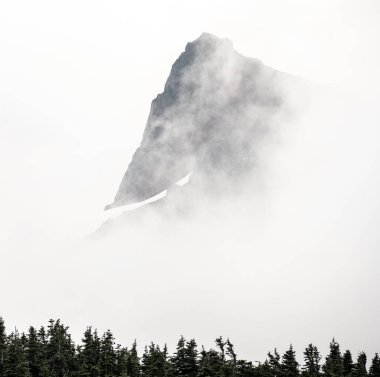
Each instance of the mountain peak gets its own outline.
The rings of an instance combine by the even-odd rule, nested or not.
[[[231,41],[227,39],[222,39],[212,34],[204,32],[198,38],[191,42],[187,43],[184,54],[189,53],[195,53],[199,54],[209,55],[216,52],[221,49],[225,49],[232,52],[233,48],[233,45]]]
[[[209,33],[202,33],[197,39],[187,44],[185,50],[174,63],[164,89],[153,101],[141,144],[135,153],[122,181],[114,201],[108,208],[145,200],[154,196],[170,187],[192,171],[191,187],[203,196],[208,195],[215,196],[217,192],[222,192],[241,185],[241,179],[250,175],[256,165],[258,145],[266,133],[271,129],[273,120],[277,113],[282,108],[283,98],[279,84],[280,73],[264,65],[258,60],[245,57],[233,50],[232,42],[227,39],[221,39]]]
[[[229,44],[232,48],[232,41],[231,41],[228,39],[220,38],[210,33],[204,32],[199,36],[199,37],[192,42],[189,43],[207,43],[211,45],[212,44],[218,44],[222,43],[225,44]]]

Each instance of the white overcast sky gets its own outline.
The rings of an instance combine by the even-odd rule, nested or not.
[[[366,91],[378,91],[380,58],[378,53],[380,5],[378,1],[296,1],[150,1],[16,1],[1,1],[0,10],[0,113],[1,193],[0,239],[20,230],[41,232],[56,236],[62,229],[79,234],[94,226],[88,220],[100,216],[104,205],[111,202],[130,157],[140,140],[152,99],[162,90],[172,64],[187,43],[206,31],[232,40],[236,49],[247,56],[256,57],[275,68],[321,83],[334,84]]]
[[[172,64],[188,43],[205,31],[233,41],[235,49],[247,56],[254,57],[275,68],[354,95],[362,101],[361,108],[377,110],[380,84],[380,2],[376,0],[317,0],[213,1],[209,0],[175,1],[99,1],[65,0],[34,1],[4,0],[0,2],[0,239],[5,257],[1,259],[1,269],[12,269],[27,250],[19,250],[20,258],[12,259],[9,255],[19,240],[63,240],[80,238],[98,227],[104,218],[103,207],[112,201],[132,154],[140,142],[152,99],[162,90]],[[343,155],[352,147],[352,154],[357,154],[355,172],[361,172],[363,180],[360,187],[377,187],[376,170],[379,160],[377,149],[379,115],[358,112],[346,135],[343,123],[341,129],[335,128],[327,141],[328,157],[332,156],[334,143],[345,137],[346,143]],[[25,325],[29,321],[28,314],[10,300],[4,301],[15,307],[0,308],[10,323]],[[377,212],[378,202],[374,191],[369,192],[364,213]],[[321,146],[325,135],[317,133],[310,135],[300,134],[297,144],[301,145],[305,135],[307,145],[313,145],[313,136]],[[30,313],[37,325],[48,319],[49,310]],[[377,314],[373,311],[359,342],[364,343]],[[122,322],[111,317],[107,325],[105,317],[100,324],[121,330]],[[70,310],[62,315],[75,325],[83,325]],[[359,276],[374,276],[375,271],[362,268]],[[370,340],[370,349],[379,351],[380,343]],[[370,291],[373,281],[369,279],[368,298],[379,291]],[[347,298],[345,302],[348,309],[355,304]],[[292,173],[301,175],[306,172],[300,168]],[[371,222],[371,232],[380,224]],[[379,245],[371,242],[371,253]],[[14,293],[10,292],[0,292],[9,298]],[[343,330],[351,327],[348,319]],[[368,266],[373,254],[365,260]],[[257,348],[264,355],[267,349]],[[324,166],[328,166],[327,158],[323,159]],[[353,339],[361,330],[356,328]],[[249,341],[242,337],[241,343]]]

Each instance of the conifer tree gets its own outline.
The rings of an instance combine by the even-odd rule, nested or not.
[[[198,354],[197,349],[197,345],[194,338],[187,342],[182,335],[178,342],[175,354],[171,359],[171,363],[173,366],[173,372],[175,376],[196,377],[198,369],[197,362],[197,358]]]
[[[372,363],[370,368],[369,371],[369,376],[372,377],[380,377],[380,358],[377,352],[372,360]]]
[[[334,338],[330,344],[330,350],[329,354],[326,358],[325,364],[323,366],[323,370],[325,374],[325,377],[342,377],[343,375],[343,363],[339,345]]]
[[[225,347],[226,343],[224,342],[222,337],[220,337],[216,339],[215,342],[220,351],[221,359],[222,359],[222,363],[224,364],[225,358]]]
[[[132,346],[131,350],[128,351],[126,366],[127,372],[128,377],[139,377],[140,375],[140,362],[137,351],[137,345],[136,340],[135,340]]]
[[[203,345],[202,344],[202,348],[199,354],[198,366],[198,370],[197,377],[207,377],[208,367],[207,353],[205,350]]]
[[[55,321],[50,319],[47,330],[47,334],[46,355],[48,359],[49,377],[64,377],[68,376],[72,373],[76,372],[75,347],[68,332],[68,327],[64,326],[59,320]]]
[[[2,317],[0,317],[0,377],[4,377],[4,371],[5,365],[4,367],[6,356],[6,349],[7,339],[5,330],[6,330],[4,322]]]
[[[227,368],[226,366],[225,373],[226,377],[235,377],[237,372],[237,356],[235,352],[233,344],[231,343],[229,339],[227,339],[226,344],[227,348],[226,349],[226,354],[230,359],[227,363]]]
[[[267,356],[268,356],[267,362],[269,367],[270,375],[272,377],[276,377],[280,376],[281,371],[280,370],[280,356],[278,353],[276,348],[274,349],[274,353],[273,355],[269,352]]]
[[[163,352],[161,351],[159,346],[152,343],[151,344],[148,349],[147,346],[143,355],[141,368],[143,377],[165,377],[168,375],[167,354],[166,345]]]
[[[186,366],[185,370],[186,376],[191,377],[196,377],[198,370],[198,354],[197,345],[194,339],[192,339],[186,343],[185,354]]]
[[[200,355],[199,366],[197,377],[224,377],[223,368],[223,360],[220,354],[214,350],[210,350],[206,352],[202,346],[202,350]]]
[[[175,375],[181,376],[186,375],[186,362],[185,357],[186,359],[185,350],[185,345],[186,339],[182,336],[181,336],[177,344],[176,350],[173,357],[171,359],[171,363],[173,366],[173,371]]]
[[[100,340],[96,330],[93,332],[91,327],[88,327],[86,330],[82,339],[82,345],[79,349],[79,364],[80,376],[96,377],[100,377]]]
[[[32,325],[29,329],[27,343],[27,356],[29,364],[30,372],[32,377],[38,377],[41,375],[40,370],[40,359],[39,344],[38,340],[37,331]]]
[[[237,360],[236,367],[236,375],[240,377],[259,377],[263,376],[260,369],[261,365],[260,365],[256,368],[254,368],[252,362],[244,360]]]
[[[116,347],[116,363],[115,374],[116,376],[120,376],[122,377],[127,376],[127,370],[126,366],[127,358],[127,349],[126,349],[122,347],[118,344]]]
[[[258,362],[259,364],[254,368],[255,370],[255,375],[258,377],[273,377],[274,375],[273,367],[271,365],[268,359],[263,363]],[[268,358],[270,354],[271,353],[268,353]]]
[[[345,377],[349,377],[353,371],[354,365],[352,358],[352,354],[351,354],[350,350],[346,350],[344,354],[343,355],[343,376]]]
[[[7,359],[5,365],[4,377],[32,377],[29,371],[29,367],[27,359],[26,348],[23,340],[21,339],[17,330],[14,331],[16,332],[12,332],[8,338],[8,346]]]
[[[103,335],[100,344],[100,377],[113,377],[114,375],[116,364],[116,353],[114,347],[114,339],[113,335],[109,329]]]
[[[282,362],[280,366],[280,373],[281,377],[295,377],[299,376],[299,370],[298,363],[296,359],[296,354],[291,344],[290,347],[288,351],[286,351],[282,358]]]
[[[50,377],[51,373],[49,365],[48,348],[48,344],[46,331],[44,327],[42,326],[41,326],[37,333],[38,345],[38,361],[40,372],[40,373],[39,377]]]
[[[145,345],[144,350],[141,360],[141,375],[144,377],[149,375],[150,373],[149,369],[150,367],[150,363],[148,347],[146,346]]]
[[[309,344],[307,348],[305,349],[304,354],[304,365],[302,373],[303,376],[308,377],[316,377],[320,376],[320,365],[321,357],[317,347],[312,344]]]
[[[358,356],[357,361],[354,366],[352,373],[352,376],[355,377],[367,377],[367,373],[366,366],[367,358],[365,353],[364,352],[360,352]]]

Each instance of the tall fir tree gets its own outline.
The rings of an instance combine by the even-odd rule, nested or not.
[[[280,367],[280,376],[283,377],[298,377],[299,375],[299,365],[296,359],[296,354],[294,350],[292,345],[291,344],[289,350],[286,351],[282,358],[282,361]]]
[[[279,377],[281,373],[281,369],[280,356],[276,348],[275,348],[273,354],[269,352],[268,351],[267,357],[268,355],[267,363],[269,367],[270,375],[270,377]]]
[[[365,353],[364,352],[360,352],[357,358],[357,362],[354,365],[352,372],[352,376],[355,377],[367,377],[367,368],[366,370],[367,357]]]
[[[176,350],[172,358],[171,359],[171,363],[173,368],[173,372],[175,376],[181,376],[186,375],[186,366],[185,345],[186,339],[182,336],[181,336],[177,344]]]
[[[182,335],[177,344],[176,351],[174,355],[171,359],[171,363],[173,366],[173,372],[175,376],[196,377],[198,369],[197,360],[198,354],[197,349],[197,345],[194,338],[187,342]]]
[[[28,330],[27,349],[27,355],[29,364],[30,372],[32,377],[40,377],[41,373],[41,357],[40,348],[37,331],[32,325]]]
[[[223,361],[222,357],[220,353],[214,350],[205,351],[205,350],[202,346],[202,350],[200,354],[199,367],[198,373],[197,377],[224,377],[223,365]]]
[[[115,344],[113,335],[111,331],[107,330],[103,335],[101,339],[100,346],[100,377],[113,377],[115,372],[116,364],[116,354],[114,346]]]
[[[269,360],[268,359],[263,363],[258,362],[258,365],[254,367],[255,376],[258,377],[273,377],[274,373],[273,368],[270,364]],[[269,354],[268,352],[268,356],[269,358]]]
[[[344,377],[348,377],[351,376],[352,370],[353,372],[354,364],[352,359],[352,355],[350,351],[351,350],[346,350],[344,354],[343,355],[343,375]]]
[[[234,347],[229,338],[228,338],[226,342],[226,354],[229,358],[229,359],[226,364],[225,369],[225,373],[226,377],[236,377],[238,371],[237,370],[237,355],[234,349]]]
[[[135,340],[132,346],[131,350],[128,351],[126,367],[127,369],[127,373],[128,377],[139,377],[140,375],[140,360],[138,356],[137,349],[137,345],[136,340]]]
[[[76,372],[75,347],[68,332],[68,327],[64,326],[59,320],[55,321],[50,319],[47,331],[47,336],[46,353],[48,358],[49,372],[49,377],[67,377]]]
[[[141,367],[142,371],[142,377],[167,377],[168,373],[168,366],[166,345],[162,352],[158,345],[151,343],[150,348],[146,347],[142,359],[142,363]]]
[[[329,354],[326,358],[325,364],[324,364],[322,369],[323,369],[325,376],[326,377],[342,377],[343,375],[343,362],[340,347],[337,341],[333,338],[333,339],[330,344],[330,350]]]
[[[17,330],[13,331],[8,338],[8,349],[6,362],[5,364],[4,377],[31,377],[27,356],[25,338],[21,339]]]
[[[252,363],[251,361],[241,360],[237,360],[236,367],[236,375],[240,377],[261,377],[262,375],[259,370],[260,366],[259,366],[255,368]]]
[[[127,358],[128,352],[127,354],[127,349],[118,344],[116,347],[116,360],[115,375],[119,377],[126,377],[127,375]]]
[[[78,351],[79,354],[78,357],[80,376],[96,377],[100,377],[100,340],[96,330],[93,332],[91,327],[88,327],[85,332],[82,339],[82,344]]]
[[[304,353],[304,365],[302,369],[302,375],[306,377],[316,377],[320,376],[320,371],[321,367],[320,366],[321,356],[317,348],[317,347],[312,344],[309,344],[305,350]]]
[[[192,339],[186,343],[185,354],[186,363],[187,367],[186,372],[188,377],[196,377],[196,376],[198,372],[198,355],[197,344],[194,339]]]
[[[4,377],[4,373],[6,354],[6,347],[7,343],[6,330],[3,318],[1,316],[0,318],[0,377]]]
[[[372,362],[369,371],[369,376],[372,377],[380,377],[380,358],[378,354],[379,353],[376,353],[374,359],[373,357]]]
[[[37,333],[38,345],[39,352],[38,354],[40,373],[39,377],[50,377],[52,374],[50,368],[49,358],[48,351],[48,338],[47,333],[44,327],[42,326],[41,326]]]

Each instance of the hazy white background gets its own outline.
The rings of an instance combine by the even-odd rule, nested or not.
[[[173,344],[180,334],[206,342],[219,335],[231,336],[242,356],[260,360],[271,347],[278,346],[281,352],[293,341],[299,353],[310,340],[325,349],[333,335],[354,353],[364,348],[371,354],[380,350],[380,342],[377,335],[380,324],[379,233],[380,216],[379,189],[379,132],[380,1],[205,1],[185,2],[171,1],[33,1],[2,1],[0,5],[0,241],[1,256],[0,287],[0,310],[10,329],[16,324],[24,330],[29,323],[41,324],[51,317],[61,317],[78,334],[89,323],[103,330],[109,326],[123,343],[130,343],[136,336],[142,343],[152,340]],[[268,189],[253,233],[255,247],[234,257],[227,252],[248,239],[246,229],[232,229],[230,237],[220,229],[231,229],[231,224],[214,223],[208,236],[201,232],[207,225],[200,222],[197,237],[188,236],[185,229],[153,235],[153,239],[171,243],[172,247],[152,251],[152,244],[132,235],[127,245],[103,245],[95,252],[83,255],[70,243],[96,229],[105,217],[102,210],[112,200],[133,152],[140,142],[152,99],[162,90],[172,64],[190,40],[197,38],[204,31],[231,39],[236,49],[247,56],[256,57],[274,68],[306,78],[344,94],[345,101],[315,106],[285,135],[279,152],[273,155],[265,184]],[[217,271],[210,258],[218,247],[222,250],[222,272],[231,266],[230,286],[219,290]],[[209,260],[196,271],[197,264],[188,256],[206,246],[211,250]],[[199,311],[189,316],[188,303],[193,303]],[[183,277],[190,279],[195,274],[196,284],[183,283]],[[215,243],[215,235],[226,234],[228,238]],[[185,245],[177,240],[199,238]],[[155,270],[154,265],[167,266],[164,272]],[[187,300],[176,297],[183,291]],[[180,265],[190,266],[181,272]]]

